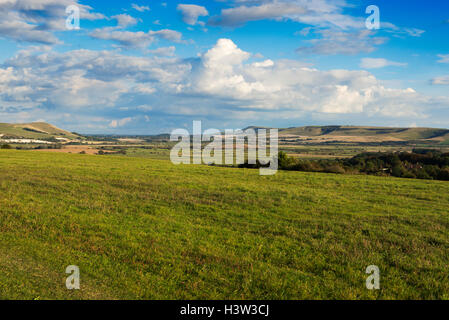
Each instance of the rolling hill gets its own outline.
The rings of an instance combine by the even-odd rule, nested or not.
[[[4,123],[0,123],[0,138],[19,139],[39,139],[62,138],[72,140],[81,138],[81,136],[56,127],[50,124],[42,122],[36,122],[32,123],[16,124]]]
[[[444,143],[449,142],[449,129],[421,128],[402,128],[380,127],[354,126],[308,126],[306,127],[297,127],[282,129],[279,132],[280,136],[287,136],[318,137],[330,139],[336,139],[341,138],[346,140],[351,137],[364,138],[371,140],[388,141],[406,141],[427,140],[438,141]]]

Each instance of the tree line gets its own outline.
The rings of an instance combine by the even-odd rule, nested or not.
[[[382,176],[391,176],[405,178],[437,180],[449,181],[449,153],[444,153],[437,150],[422,150],[416,149],[411,152],[369,153],[363,153],[349,159],[321,160],[307,160],[290,157],[283,151],[279,152],[279,169],[282,170],[312,172],[320,172],[342,174],[364,174]],[[252,165],[247,163],[239,166],[249,168],[259,168],[261,164]]]

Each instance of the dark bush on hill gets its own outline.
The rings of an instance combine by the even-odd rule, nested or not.
[[[414,150],[410,153],[405,152],[391,153],[366,153],[360,154],[350,159],[338,160],[309,160],[297,159],[289,156],[284,152],[279,152],[279,169],[284,170],[313,172],[322,172],[340,174],[348,173],[373,175],[382,176],[391,176],[405,178],[417,179],[440,180],[449,181],[449,153],[445,153],[435,150]],[[245,168],[261,168],[259,161],[254,165],[246,163],[239,166]]]

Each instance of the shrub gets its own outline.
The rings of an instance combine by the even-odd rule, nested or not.
[[[346,172],[344,168],[341,165],[337,164],[329,164],[331,165],[327,165],[324,169],[324,172],[331,173],[340,174],[344,174]]]
[[[288,156],[285,152],[282,151],[278,153],[278,159],[279,169],[284,170],[292,170],[292,169],[296,162],[294,158]]]
[[[449,168],[443,168],[445,169],[441,169],[437,177],[440,180],[449,181]]]

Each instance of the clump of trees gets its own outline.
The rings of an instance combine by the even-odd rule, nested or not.
[[[12,149],[12,147],[11,146],[7,144],[3,144],[3,146],[2,144],[0,148],[3,149]]]
[[[108,147],[100,147],[99,151],[98,151],[97,155],[125,155],[127,154],[127,150],[126,148],[118,147],[106,148]]]
[[[34,149],[36,150],[40,150],[57,149],[62,149],[62,144],[58,143],[53,143],[55,144],[49,144],[36,146]]]
[[[443,153],[437,150],[414,149],[411,153],[406,152],[392,153],[367,153],[359,155],[351,159],[343,161],[343,165],[354,169],[362,173],[371,174],[391,175],[396,177],[425,179],[436,180],[449,180],[449,153]]]
[[[364,174],[382,176],[391,176],[405,178],[439,180],[449,181],[449,153],[443,153],[437,150],[424,150],[415,149],[412,153],[407,152],[385,153],[362,153],[350,159],[322,160],[306,160],[294,158],[289,156],[284,152],[279,152],[279,169],[283,170],[313,172],[320,172],[342,174]],[[247,168],[261,168],[260,163],[253,165],[247,163],[239,166]]]

